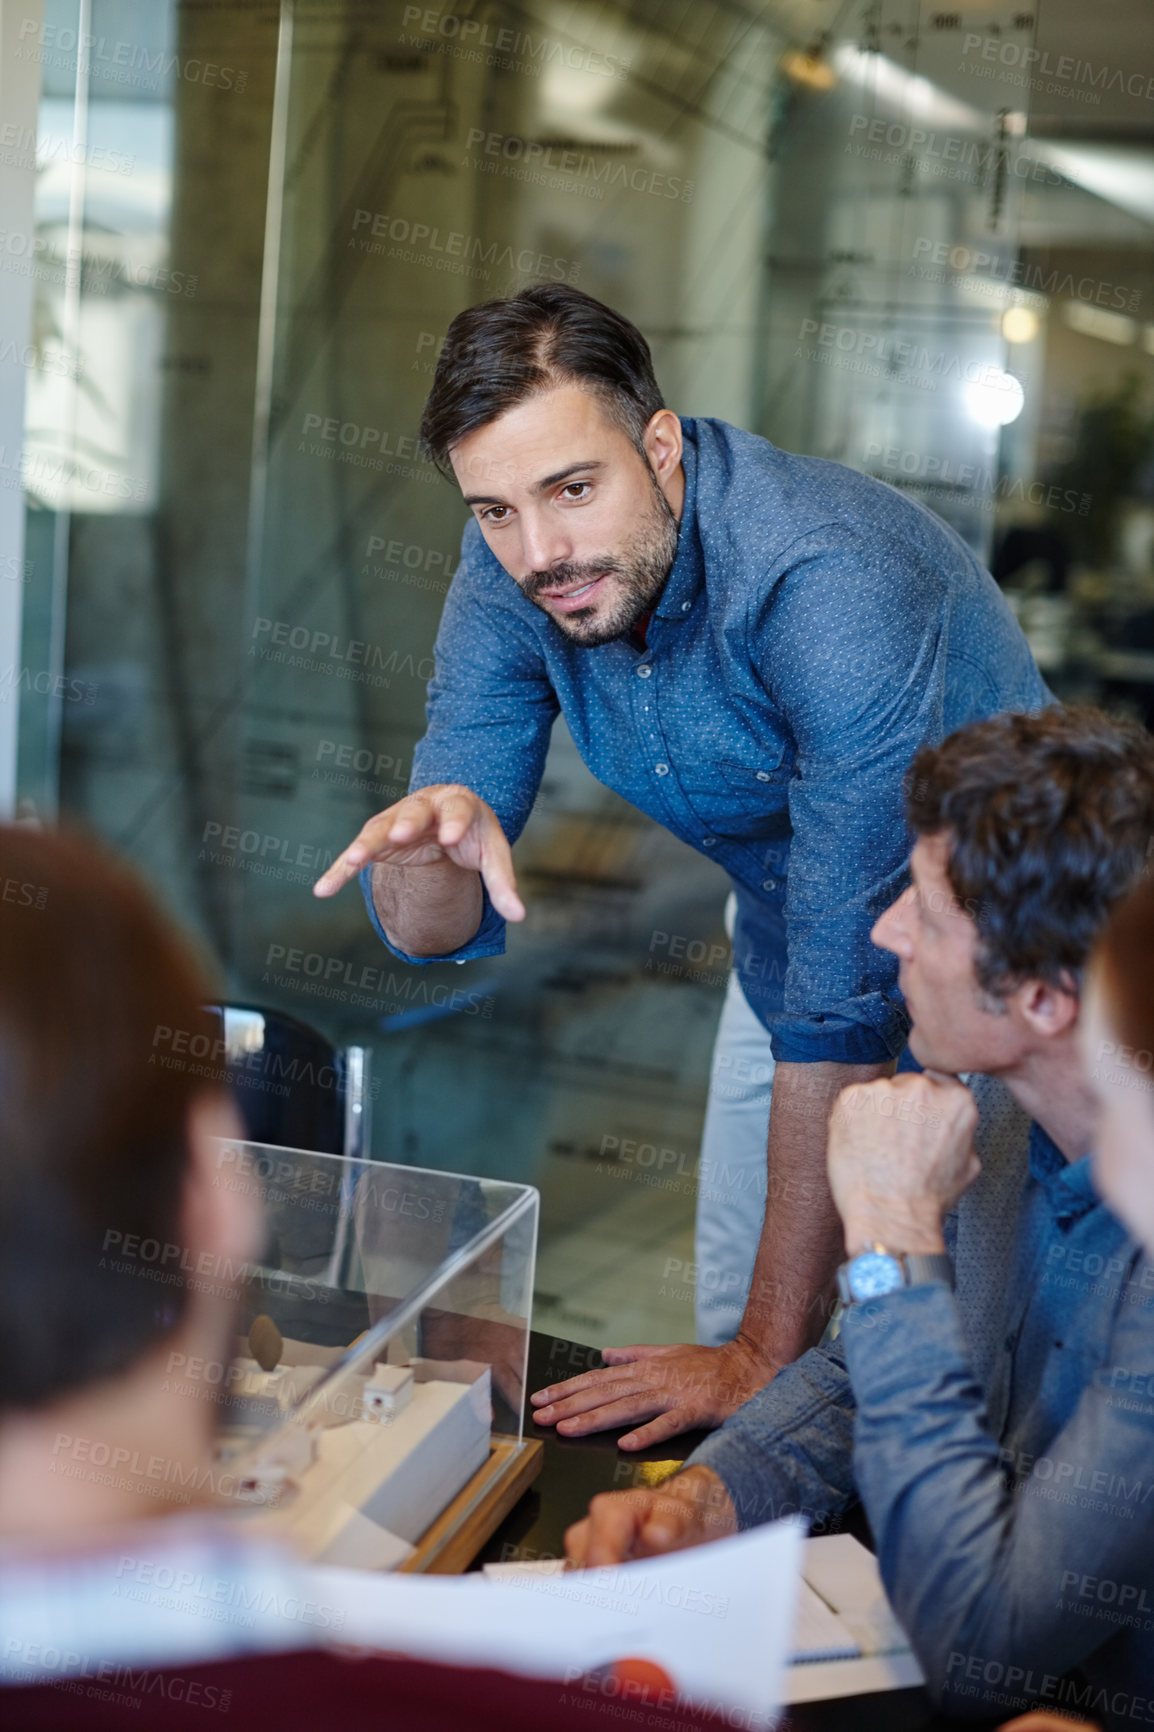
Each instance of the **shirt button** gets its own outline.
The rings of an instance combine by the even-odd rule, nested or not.
[[[652,668],[650,664],[640,664],[637,669],[637,675],[641,678],[648,678],[652,672]]]
[[[756,779],[761,782],[767,782],[771,779],[769,773],[763,770],[756,771]]]
[[[681,612],[688,612],[691,607],[691,602],[686,601],[681,604]]]
[[[703,838],[702,846],[708,849],[716,846],[716,838],[710,836]]]
[[[658,776],[663,776],[669,773],[669,764],[660,762],[655,765],[655,771]]]
[[[761,887],[763,891],[772,892],[776,886],[775,880],[769,878],[761,882]]]

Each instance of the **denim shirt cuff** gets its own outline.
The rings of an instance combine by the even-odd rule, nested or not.
[[[767,1478],[766,1451],[738,1428],[713,1432],[693,1451],[684,1467],[705,1466],[719,1476],[734,1507],[739,1529],[743,1531],[776,1519],[779,1508],[789,1500],[789,1486],[777,1487]],[[794,1513],[797,1503],[791,1503],[788,1512],[782,1507],[782,1513]]]
[[[493,907],[486,888],[482,882],[483,907],[481,920],[476,932],[469,941],[454,951],[433,955],[412,955],[401,950],[388,939],[376,910],[372,893],[372,864],[362,869],[359,880],[371,923],[385,947],[401,961],[415,965],[465,961],[503,954],[505,950],[505,920]]]
[[[776,1062],[813,1063],[827,1061],[855,1064],[876,1064],[897,1056],[906,1044],[909,1022],[903,1001],[873,992],[857,1000],[846,1001],[827,1014],[803,1015],[779,1014],[768,1019],[772,1053]]]
[[[846,1308],[840,1329],[858,1410],[903,1401],[928,1380],[936,1383],[952,1356],[965,1356],[956,1297],[944,1282],[928,1281]]]

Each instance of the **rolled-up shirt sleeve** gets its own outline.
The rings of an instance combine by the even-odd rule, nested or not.
[[[727,1490],[742,1530],[797,1513],[808,1519],[813,1533],[834,1529],[856,1497],[852,1461],[854,1407],[851,1385],[839,1342],[815,1347],[777,1374],[771,1383],[745,1403],[694,1451],[685,1466],[704,1465],[719,1475]]]
[[[1127,1626],[1119,1611],[1114,1623],[1090,1616],[1078,1590],[1086,1580],[1125,1585],[1134,1602],[1154,1597],[1148,1504],[1154,1448],[1154,1398],[1136,1402],[1117,1399],[1108,1367],[1092,1373],[1074,1410],[1037,1462],[1016,1462],[1025,1476],[1009,1489],[998,1444],[987,1428],[983,1392],[972,1374],[955,1296],[942,1284],[926,1283],[849,1309],[841,1332],[856,1399],[855,1473],[875,1540],[886,1591],[925,1671],[928,1689],[955,1714],[990,1714],[988,1692],[966,1688],[969,1679],[1003,1677],[1057,1680]],[[1148,1388],[1153,1370],[1149,1319],[1136,1310],[1116,1321],[1110,1355],[1131,1385],[1138,1374]]]
[[[460,562],[449,591],[435,645],[435,669],[427,694],[427,731],[415,749],[409,792],[436,784],[461,784],[477,794],[492,807],[511,845],[521,834],[539,788],[558,701],[533,635],[519,606],[512,581],[487,550],[474,520],[464,530]],[[506,925],[483,888],[483,913],[477,931],[465,945],[440,955],[410,956],[389,941],[373,902],[371,865],[359,875],[371,922],[384,945],[401,960],[416,964],[468,960],[504,953]]]
[[[788,793],[792,840],[785,907],[787,962],[783,1007],[770,1028],[773,1054],[778,1061],[876,1063],[896,1055],[904,1044],[909,1024],[896,983],[896,960],[869,939],[873,923],[906,885],[909,842],[903,791],[911,760],[921,745],[941,739],[945,689],[948,586],[908,546],[839,526],[827,527],[790,547],[787,568],[750,624],[750,653],[770,698],[783,715],[797,751]]]

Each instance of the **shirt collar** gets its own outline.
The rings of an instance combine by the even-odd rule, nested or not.
[[[684,619],[689,613],[704,582],[704,557],[697,526],[697,487],[699,454],[697,446],[695,424],[691,419],[681,418],[683,437],[682,465],[685,478],[685,489],[676,560],[655,611],[657,617],[663,619]]]
[[[1052,1214],[1060,1225],[1066,1226],[1081,1218],[1101,1203],[1091,1181],[1091,1155],[1087,1154],[1075,1162],[1068,1163],[1061,1151],[1038,1122],[1034,1121],[1031,1126],[1029,1141],[1029,1169],[1032,1176],[1045,1192]]]

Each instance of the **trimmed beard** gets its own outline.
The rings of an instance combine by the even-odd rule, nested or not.
[[[654,497],[652,508],[620,554],[592,560],[559,562],[546,572],[534,572],[518,582],[523,594],[551,620],[577,648],[595,648],[626,636],[655,605],[666,584],[677,556],[679,533],[676,517],[647,464]],[[539,598],[543,591],[594,580],[605,574],[617,578],[617,596],[606,612],[592,606],[558,617]]]

